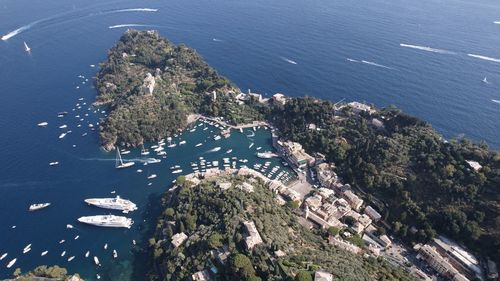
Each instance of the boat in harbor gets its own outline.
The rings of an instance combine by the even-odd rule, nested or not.
[[[115,260],[118,256],[117,251],[115,250],[113,250],[113,258],[115,258]]]
[[[62,133],[59,135],[59,139],[60,139],[64,138],[67,134],[68,133]]]
[[[119,210],[125,213],[131,212],[132,211],[137,210],[137,208],[136,204],[135,204],[129,200],[120,198],[120,196],[116,196],[116,198],[91,198],[83,200],[87,203],[87,204],[106,209]]]
[[[115,150],[117,151],[116,165],[115,165],[117,169],[121,169],[133,166],[136,163],[134,162],[123,162],[119,149]]]
[[[76,256],[72,256],[67,259],[68,262],[72,261],[75,257]]]
[[[181,141],[180,140],[179,145],[183,145],[186,144],[186,141]]]
[[[87,251],[85,254],[85,258],[88,258],[90,254],[90,251]]]
[[[48,126],[48,122],[40,122],[42,123],[38,123],[37,126],[40,127],[44,127]]]
[[[146,149],[145,149],[144,145],[142,145],[141,154],[143,156],[149,155],[151,153]]]
[[[221,136],[220,135],[216,135],[214,138],[215,141],[216,139],[216,141],[221,139]]]
[[[2,254],[2,256],[0,256],[0,261],[6,258],[8,254],[9,253],[6,253]]]
[[[232,152],[234,150],[230,149],[226,151],[226,154],[228,154]]]
[[[98,266],[100,266],[100,264],[99,260],[97,256],[93,256],[95,257],[92,259],[94,259],[94,263]]]
[[[129,228],[133,225],[133,221],[132,219],[121,216],[107,215],[97,215],[95,216],[85,216],[78,218],[78,221],[82,223],[98,226],[103,227],[114,227],[118,228],[121,227],[125,228]]]
[[[53,161],[55,162],[51,162],[50,161],[49,166],[54,166],[59,164],[59,162],[57,161]]]
[[[64,257],[66,255],[66,251],[64,251],[61,253],[61,257]]]
[[[183,170],[181,169],[175,169],[177,170],[173,170],[172,173],[173,174],[177,174],[183,172]]]
[[[157,177],[157,175],[156,174],[152,174],[148,176],[147,179],[153,179]]]
[[[103,245],[104,250],[107,250],[108,246],[108,245],[106,242],[104,246]]]
[[[203,143],[199,143],[194,146],[197,147],[204,145],[203,144]]]
[[[7,268],[10,268],[16,263],[17,259],[15,258],[9,262],[7,266]]]
[[[51,203],[37,203],[39,204],[34,204],[30,205],[29,210],[30,211],[36,211],[47,207],[51,205]]]
[[[47,255],[48,251],[45,251],[41,253],[41,256],[43,256]]]
[[[269,151],[265,151],[263,152],[259,152],[257,153],[257,157],[265,159],[273,158],[274,157],[278,157],[278,155]]]
[[[160,163],[161,161],[161,159],[152,158],[148,158],[146,162],[148,164],[153,164]]]

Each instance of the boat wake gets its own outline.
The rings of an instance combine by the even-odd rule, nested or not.
[[[217,42],[223,42],[223,40],[215,38],[213,38],[212,41]]]
[[[361,64],[362,63],[373,66],[386,69],[393,69],[393,68],[380,64],[374,62],[363,60],[361,60]]]
[[[481,55],[471,54],[466,54],[470,57],[471,57],[484,60],[488,61],[497,62],[495,63],[500,63],[500,59],[498,59],[494,58]]]
[[[126,9],[121,9],[105,11],[104,12],[92,13],[84,15],[80,15],[75,17],[74,13],[82,12],[82,10],[67,12],[59,14],[49,17],[34,21],[30,23],[20,27],[2,36],[0,40],[6,41],[30,29],[39,24],[55,20],[58,20],[65,16],[73,15],[70,21],[77,19],[81,19],[98,15],[104,15],[117,13],[136,12],[157,12],[159,9],[147,8],[130,8]],[[58,21],[56,22],[52,22],[45,24],[48,26],[62,23]]]
[[[492,99],[491,101],[495,103],[500,104],[500,100]]]
[[[292,60],[285,57],[280,57],[282,60],[291,64],[297,65],[297,62]]]
[[[440,49],[433,48],[426,46],[413,45],[407,44],[402,44],[404,43],[400,44],[401,47],[410,48],[424,51],[436,53],[443,54],[456,54],[456,53],[451,51]]]
[[[494,21],[494,24],[500,24],[500,21]]]
[[[110,29],[122,28],[127,27],[155,27],[155,25],[139,24],[118,24],[120,25],[115,25],[107,27]]]
[[[359,63],[360,61],[354,59],[348,58],[345,59],[350,62]]]

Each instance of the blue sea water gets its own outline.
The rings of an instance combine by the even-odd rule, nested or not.
[[[91,82],[99,67],[91,68],[105,59],[107,51],[127,27],[108,28],[115,25],[136,24],[138,29],[156,29],[175,43],[184,43],[194,48],[214,67],[244,90],[249,89],[270,95],[279,92],[292,96],[314,96],[330,100],[365,101],[380,106],[394,105],[429,122],[447,138],[463,135],[476,141],[485,141],[494,148],[500,148],[500,103],[500,71],[500,24],[500,3],[495,0],[435,0],[413,1],[366,0],[354,1],[308,0],[254,0],[112,1],[2,0],[0,4],[0,35],[4,36],[15,30],[21,31],[0,43],[0,154],[2,158],[0,174],[0,254],[8,252],[9,256],[0,262],[0,279],[13,272],[4,267],[13,257],[19,258],[16,265],[25,270],[39,264],[60,264],[91,279],[98,271],[104,279],[117,280],[138,277],[141,263],[131,258],[132,239],[144,242],[146,229],[153,220],[158,198],[174,178],[168,167],[178,164],[189,170],[189,163],[201,156],[221,160],[228,145],[234,148],[234,154],[256,162],[246,136],[235,133],[232,138],[218,144],[212,141],[194,151],[191,146],[208,136],[201,131],[185,136],[190,148],[178,147],[168,151],[167,160],[156,166],[148,165],[148,172],[160,175],[149,188],[144,174],[135,174],[135,168],[118,172],[114,167],[114,155],[100,151],[97,134],[85,126],[77,128],[76,123],[96,122],[99,116],[93,113],[82,122],[78,122],[71,110],[82,96],[89,104],[96,94]],[[84,198],[110,195],[111,190],[138,203],[140,210],[130,215],[136,222],[131,230],[101,229],[77,224],[76,218],[83,215],[102,214],[102,210],[88,207],[81,202]],[[52,202],[53,206],[35,214],[25,211],[32,202]],[[82,255],[88,250],[99,257],[105,267],[97,269]],[[255,139],[264,149],[270,146],[268,131],[259,131]],[[58,139],[60,124],[67,124],[73,132],[62,140]],[[111,251],[102,250],[105,242],[118,251],[120,258],[112,261]],[[211,154],[205,151],[217,145],[224,146],[220,152]],[[22,249],[29,243],[33,244],[31,253],[22,256]],[[55,117],[60,110],[71,112],[64,120]],[[35,126],[42,121],[50,122],[45,130]],[[32,48],[31,55],[24,51],[23,40]],[[51,161],[60,161],[59,167],[48,167]],[[73,262],[65,262],[66,257],[77,256]],[[487,61],[468,54],[493,58]],[[49,250],[47,257],[39,257],[43,250]],[[150,8],[158,11],[132,10],[137,8]],[[59,256],[63,249],[68,251],[64,259]],[[65,229],[68,223],[75,225],[76,229]],[[78,74],[90,79],[85,84]],[[481,82],[486,76],[489,83]],[[130,157],[139,155],[135,150]]]

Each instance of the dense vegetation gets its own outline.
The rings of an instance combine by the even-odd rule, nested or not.
[[[302,143],[309,152],[317,151],[326,154],[327,160],[336,163],[338,172],[346,183],[353,185],[382,210],[391,230],[410,242],[423,242],[435,236],[436,232],[444,234],[464,243],[478,253],[500,260],[500,218],[499,214],[500,178],[500,152],[489,150],[485,144],[476,145],[467,140],[454,140],[447,142],[428,124],[416,118],[407,115],[394,108],[384,109],[370,115],[362,113],[358,116],[349,107],[335,108],[332,103],[309,98],[290,99],[283,108],[275,109],[273,117],[274,123],[283,137]],[[464,160],[476,160],[484,167],[476,173]],[[384,127],[372,125],[372,118],[383,121]],[[308,130],[307,126],[313,122],[322,130]]]
[[[227,176],[229,177],[204,180],[201,184],[194,186],[188,181],[179,180],[180,186],[175,192],[166,194],[163,200],[164,212],[158,223],[156,237],[150,239],[151,255],[153,256],[155,269],[150,278],[154,280],[188,280],[193,273],[204,269],[217,268],[217,280],[307,280],[315,271],[320,269],[333,273],[336,280],[408,280],[404,273],[381,260],[373,258],[363,258],[338,249],[328,244],[326,231],[311,231],[304,228],[299,224],[289,207],[277,205],[274,194],[269,191],[260,180],[245,177]],[[264,242],[258,245],[251,251],[247,251],[244,242],[246,234],[242,221],[253,221]],[[170,242],[172,235],[181,232],[186,233],[189,237],[185,244],[177,248],[173,247]],[[210,251],[221,252],[228,251],[228,259],[222,264]],[[237,187],[244,181],[251,183],[255,192],[244,191]],[[217,187],[217,182],[231,182],[233,186],[225,191]],[[279,250],[287,254],[281,258],[274,254]]]
[[[19,268],[16,269],[14,273],[15,280],[22,281],[45,280],[68,280],[72,277],[75,278],[71,280],[80,280],[77,274],[75,277],[68,275],[67,270],[56,265],[47,267],[49,266],[42,265],[44,266],[39,266],[25,274],[22,274]]]
[[[191,113],[200,113],[215,116],[224,116],[229,121],[235,123],[244,122],[254,118],[259,114],[250,106],[239,106],[230,96],[239,92],[228,80],[218,74],[214,69],[207,65],[195,51],[182,45],[175,45],[151,31],[143,32],[129,30],[121,38],[115,47],[110,50],[106,61],[101,64],[101,69],[97,77],[97,86],[99,94],[96,101],[96,105],[107,105],[110,110],[108,118],[102,122],[100,130],[101,142],[105,148],[112,149],[115,144],[129,146],[136,146],[146,141],[156,140],[173,134],[187,125],[187,116]],[[150,73],[154,79],[154,90],[150,93],[144,80]],[[212,92],[218,94],[214,102]]]

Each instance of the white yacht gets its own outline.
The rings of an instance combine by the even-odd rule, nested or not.
[[[87,251],[85,254],[85,258],[88,258],[90,254],[90,251]]]
[[[144,145],[142,145],[141,154],[143,156],[149,155],[150,152],[146,149],[145,150]]]
[[[183,170],[181,169],[175,169],[177,170],[173,170],[172,173],[173,174],[175,174],[183,172]]]
[[[8,253],[4,253],[1,257],[0,255],[0,261],[3,260],[6,256],[7,258]]]
[[[115,258],[115,260],[118,256],[117,251],[115,250],[113,250],[113,258]]]
[[[257,153],[257,157],[265,159],[273,158],[274,157],[278,157],[278,155],[269,151],[264,151],[266,152],[261,152]]]
[[[148,176],[147,179],[153,179],[157,177],[157,175],[156,174],[152,174]]]
[[[50,161],[49,166],[54,166],[59,164],[59,162],[57,161],[53,161],[55,162],[51,162]]]
[[[67,133],[63,133],[59,135],[59,139],[61,139],[65,137]]]
[[[47,207],[51,205],[51,203],[40,203],[38,204],[34,204],[30,205],[29,210],[30,211],[36,211]]]
[[[48,124],[48,122],[40,122],[42,123],[38,123],[37,126],[42,127],[46,127]]]
[[[45,251],[41,253],[41,256],[43,256],[47,255],[48,251]]]
[[[98,258],[96,257],[98,256],[94,256],[94,261],[97,266],[100,266],[100,263]]]
[[[131,227],[133,223],[132,219],[121,216],[107,215],[99,215],[95,216],[86,216],[78,218],[78,222],[104,227],[120,227],[129,228]]]
[[[182,140],[184,141],[180,141],[179,144],[179,145],[183,145],[186,144],[186,141]]]
[[[10,268],[16,263],[17,259],[15,258],[9,262],[7,266],[7,268]]]
[[[194,146],[197,147],[204,145],[203,144],[203,143],[199,143]]]
[[[87,204],[106,209],[110,209],[124,211],[122,212],[126,213],[133,211],[138,209],[137,208],[136,204],[135,204],[129,200],[123,199],[119,197],[121,196],[116,196],[116,198],[92,198],[83,200],[87,203]]]
[[[120,150],[118,149],[117,149],[116,168],[119,169],[130,167],[134,165],[136,163],[134,162],[123,162],[123,161],[120,154]]]

